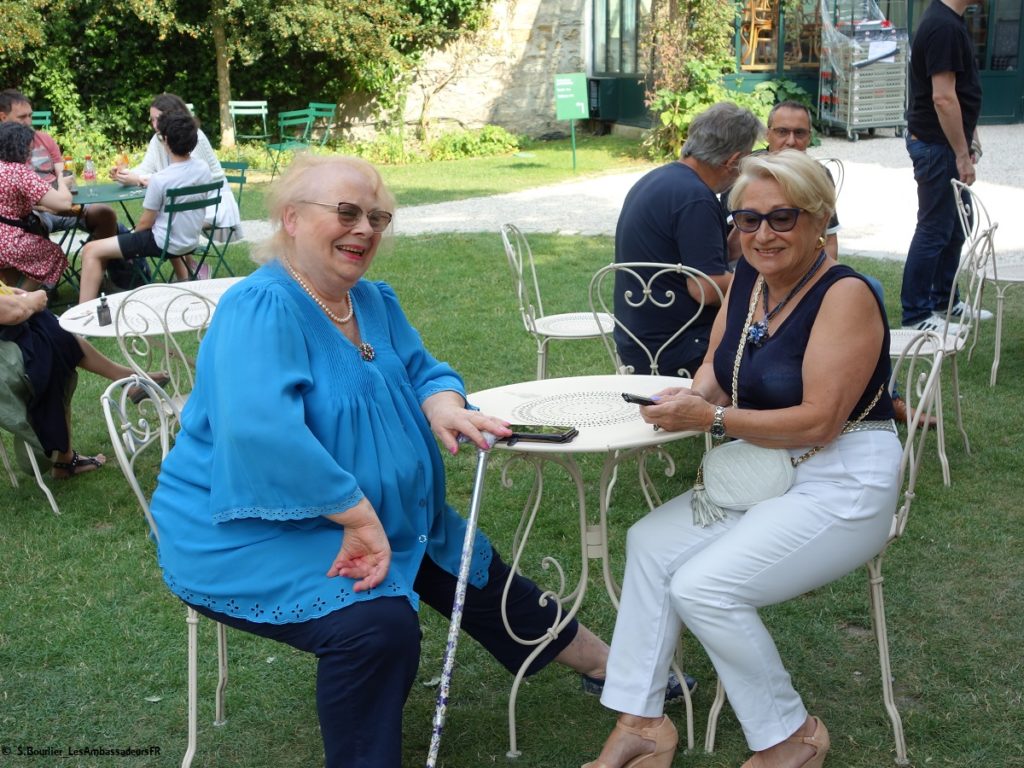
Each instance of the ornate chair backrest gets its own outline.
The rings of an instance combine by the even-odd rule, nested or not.
[[[835,194],[836,200],[838,200],[843,186],[845,171],[843,163],[839,158],[830,157],[818,160],[825,168],[832,179],[835,189]]]
[[[955,316],[951,313],[957,303],[956,290],[951,292],[946,312],[947,330],[945,336],[947,347],[952,336],[957,336],[959,346],[964,344],[973,332],[981,306],[986,271],[995,264],[994,251],[994,233],[997,225],[992,225],[985,229],[977,229],[973,238],[969,240],[957,270],[954,286],[959,288],[960,299],[968,309]],[[982,217],[976,212],[984,209],[976,208],[975,221]]]
[[[647,356],[652,374],[693,377],[693,371],[660,371],[659,360],[663,352],[698,319],[713,296],[721,303],[723,298],[720,289],[702,271],[679,264],[671,264],[644,262],[611,263],[597,271],[591,281],[589,289],[590,306],[596,320],[598,313],[606,313],[612,316],[615,328],[629,338]],[[678,329],[655,349],[637,336],[614,311],[616,295],[629,306],[636,308],[646,306],[665,313],[665,324],[678,324]],[[685,283],[691,282],[699,288],[698,309],[687,317],[680,317],[676,291],[686,291]],[[631,374],[635,372],[633,366],[624,364],[619,355],[612,332],[602,334],[602,340],[618,373]]]
[[[890,379],[890,391],[897,385],[906,403],[907,411],[906,433],[900,466],[899,485],[902,494],[899,500],[889,541],[899,538],[905,529],[911,505],[914,499],[916,484],[932,414],[935,408],[941,373],[943,354],[939,336],[929,331],[923,331],[913,339],[894,362]]]
[[[137,374],[149,380],[151,373],[166,373],[170,380],[162,386],[179,411],[193,388],[195,355],[215,308],[214,301],[187,288],[187,284],[164,284],[154,283],[137,288],[127,295],[117,306],[114,317],[115,332],[118,344],[125,359]]]
[[[987,210],[978,194],[970,187],[957,179],[952,179],[951,184],[956,205],[959,222],[965,237],[965,241],[968,247],[979,236],[990,230],[994,230],[999,224],[992,222]]]
[[[166,457],[179,423],[179,413],[176,405],[162,388],[145,376],[131,376],[111,382],[101,397],[101,403],[110,438],[118,465],[136,496],[154,538],[158,540],[158,532],[149,507],[149,496],[143,489],[139,477],[140,457],[153,456],[158,465]],[[159,449],[159,456],[153,453]]]
[[[506,223],[501,226],[501,237],[513,280],[513,285],[519,310],[524,326],[529,333],[536,333],[536,320],[544,316],[542,302],[531,249],[525,236],[514,224]]]

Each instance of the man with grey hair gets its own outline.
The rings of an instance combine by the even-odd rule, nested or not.
[[[615,240],[615,261],[679,264],[701,270],[724,293],[732,280],[727,263],[727,226],[717,195],[737,179],[739,160],[750,153],[754,144],[764,133],[763,123],[751,112],[728,102],[717,103],[693,119],[680,159],[649,172],[638,181],[626,196],[617,224]],[[720,302],[713,288],[675,274],[659,279],[657,294],[663,300],[662,288],[676,292],[671,314],[679,323],[670,322],[668,311],[653,306],[649,301],[638,307],[629,305],[622,294],[629,286],[629,278],[620,274],[616,279],[614,314],[648,349],[657,350],[676,333],[681,325],[698,311],[703,289],[705,307],[698,319],[661,352],[657,371],[663,375],[693,374],[706,355],[711,328]],[[616,327],[615,340],[621,360],[639,374],[650,373],[650,360],[633,339]]]

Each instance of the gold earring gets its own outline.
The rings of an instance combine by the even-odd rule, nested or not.
[[[820,249],[824,248],[826,243],[826,239],[824,235],[820,236],[819,236],[817,244],[818,248]]]

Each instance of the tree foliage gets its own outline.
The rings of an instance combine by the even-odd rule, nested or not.
[[[222,21],[230,80],[230,99],[268,99],[272,112],[296,108],[310,101],[374,101],[385,110],[400,104],[405,74],[424,51],[444,45],[484,21],[491,0],[3,0],[0,9],[0,72],[4,87],[19,87],[39,106],[51,108],[62,131],[95,132],[114,142],[140,143],[148,138],[146,107],[154,94],[167,89],[195,105],[197,115],[208,124],[221,118],[213,22]]]

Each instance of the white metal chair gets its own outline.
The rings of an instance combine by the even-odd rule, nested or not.
[[[870,614],[878,649],[884,706],[892,724],[895,743],[896,765],[908,766],[906,740],[894,693],[884,600],[882,566],[888,547],[904,534],[912,504],[930,422],[929,418],[938,402],[942,362],[941,340],[934,332],[918,332],[895,362],[890,380],[889,390],[899,381],[908,409],[908,417],[899,470],[899,483],[902,493],[898,498],[888,540],[882,550],[866,564],[870,599]],[[724,689],[719,680],[715,699],[710,709],[704,747],[708,753],[713,752],[718,718],[726,699]]]
[[[16,434],[12,433],[13,441],[13,448],[16,456],[21,451],[32,470],[36,483],[47,499],[55,515],[60,515],[58,505],[52,492],[46,483],[32,445],[22,439]],[[19,481],[16,473],[11,463],[1,433],[0,435],[0,458],[9,476],[11,484],[15,488],[19,487]]]
[[[609,315],[580,312],[545,315],[531,249],[524,235],[514,224],[508,223],[501,226],[501,237],[512,274],[519,310],[525,328],[534,338],[537,345],[537,379],[546,379],[546,358],[548,342],[553,339],[587,339],[596,338],[612,330],[612,319]]]
[[[616,346],[613,333],[616,329],[630,339],[647,357],[651,374],[691,377],[696,372],[683,370],[673,371],[661,370],[660,356],[689,328],[696,322],[707,307],[716,305],[709,301],[714,297],[719,306],[723,299],[720,289],[704,272],[679,264],[668,264],[652,262],[624,262],[608,264],[597,271],[591,281],[589,289],[590,306],[594,316],[609,315],[614,325],[602,334],[602,339],[617,373],[626,374],[635,373],[634,367],[623,362]],[[616,294],[632,308],[648,306],[654,311],[664,314],[666,328],[678,328],[669,337],[654,348],[645,340],[638,337],[614,311]],[[680,316],[680,309],[676,302],[680,285],[691,280],[698,288],[697,309],[688,316]]]
[[[150,511],[148,496],[138,478],[140,460],[151,446],[158,446],[160,462],[166,457],[180,421],[177,405],[161,387],[145,376],[133,376],[117,380],[109,385],[101,398],[102,409],[117,462],[137,498],[155,542],[159,543],[159,531]],[[199,614],[190,606],[186,606],[188,685],[187,699],[188,721],[187,747],[181,763],[182,768],[190,766],[196,752],[198,725],[198,630]],[[217,623],[218,679],[215,696],[215,725],[225,725],[225,694],[227,683],[227,651],[225,626]],[[135,387],[141,388],[147,396],[142,399],[132,398],[130,392]]]
[[[962,437],[965,452],[970,453],[970,444],[963,422],[961,403],[958,360],[960,353],[966,352],[972,336],[976,331],[977,318],[980,309],[984,276],[993,258],[993,228],[977,232],[958,268],[953,286],[960,285],[960,297],[966,308],[959,316],[952,316],[953,309],[957,302],[955,289],[951,291],[945,316],[946,328],[943,333],[935,335],[943,360],[949,360],[953,402],[955,409],[957,425]],[[935,411],[938,451],[945,486],[951,484],[949,466],[945,445],[944,401],[940,382],[936,395]],[[890,333],[890,357],[897,358],[904,354],[912,345],[920,351],[916,344],[920,332],[910,329],[892,329]],[[931,350],[925,347],[924,352],[931,355]]]
[[[838,201],[842,189],[845,175],[845,169],[841,159],[834,157],[820,158],[819,161],[825,168],[829,174],[835,186],[835,196]]]
[[[990,377],[990,386],[995,386],[1000,363],[1003,317],[1006,295],[1010,288],[1024,285],[1024,264],[1007,264],[1000,267],[994,249],[994,235],[999,223],[992,221],[986,208],[976,191],[956,179],[951,181],[954,191],[960,223],[968,243],[987,231],[993,246],[991,259],[983,275],[983,284],[992,286],[996,293],[994,354]],[[969,360],[973,353],[977,338],[977,327],[969,351]]]
[[[118,304],[113,320],[118,345],[127,363],[139,376],[149,379],[149,372],[156,371],[165,372],[170,379],[161,386],[179,413],[194,385],[194,351],[179,336],[194,339],[197,347],[205,332],[215,308],[214,301],[189,289],[187,284],[167,284],[153,283],[136,288]]]
[[[47,499],[55,515],[61,514],[54,496],[44,479],[39,457],[43,456],[42,448],[28,420],[26,406],[32,396],[31,387],[25,375],[21,350],[14,342],[0,341],[0,399],[4,399],[6,406],[0,410],[0,460],[8,474],[12,487],[19,488],[19,479],[8,454],[3,437],[3,432],[11,432],[14,454],[26,471],[31,471],[38,486]],[[48,461],[44,460],[44,466],[49,467]]]

